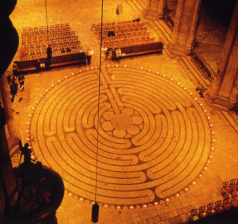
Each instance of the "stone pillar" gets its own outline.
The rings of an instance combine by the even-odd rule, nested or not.
[[[144,15],[145,19],[150,20],[155,20],[162,19],[164,15],[164,10],[167,5],[167,0],[147,0],[146,3],[146,5],[142,12]]]
[[[171,41],[168,45],[168,52],[170,55],[174,55],[185,56],[190,54],[195,33],[196,26],[199,14],[201,4],[201,0],[178,0],[178,3],[176,13]]]
[[[211,83],[205,95],[205,100],[211,107],[222,110],[228,110],[232,109],[235,105],[237,101],[238,95],[238,1],[237,1],[228,31],[223,51],[220,60],[217,73],[214,79]]]

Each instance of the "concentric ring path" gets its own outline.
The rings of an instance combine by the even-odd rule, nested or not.
[[[177,83],[158,74],[148,71],[120,66],[113,67],[103,67],[100,82],[100,100],[98,100],[99,90],[99,69],[91,69],[71,75],[60,81],[45,93],[37,103],[31,115],[30,136],[32,147],[38,159],[55,170],[64,178],[65,188],[74,194],[90,200],[94,200],[96,177],[97,171],[97,201],[104,204],[123,205],[133,205],[149,203],[167,198],[178,193],[188,187],[199,175],[203,171],[210,153],[211,143],[211,135],[209,122],[204,111],[195,98]]]

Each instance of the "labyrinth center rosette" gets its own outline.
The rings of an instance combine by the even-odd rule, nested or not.
[[[103,203],[121,205],[131,205],[148,203],[166,198],[179,192],[189,185],[202,172],[209,154],[211,141],[209,124],[203,110],[193,97],[175,83],[154,73],[125,68],[111,68],[102,72],[102,82],[100,88],[100,100],[98,96],[99,92],[98,85],[98,70],[90,70],[68,78],[58,84],[48,92],[38,104],[31,119],[31,140],[32,146],[37,156],[39,156],[62,176],[65,182],[66,189],[75,194],[94,201],[95,186],[97,178],[97,200]]]

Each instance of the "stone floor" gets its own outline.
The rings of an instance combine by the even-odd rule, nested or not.
[[[100,3],[93,1],[80,1],[80,8],[77,1],[62,1],[58,0],[48,4],[48,17],[52,24],[59,22],[69,22],[78,35],[84,49],[91,47],[94,51],[91,67],[79,66],[26,75],[25,91],[19,92],[13,105],[14,115],[23,140],[30,143],[38,160],[52,167],[63,177],[65,185],[65,197],[57,213],[58,223],[82,224],[91,223],[91,204],[94,200],[96,164],[97,160],[97,200],[100,204],[99,223],[182,223],[188,220],[190,210],[222,199],[220,192],[223,182],[238,177],[238,157],[236,151],[238,139],[237,117],[234,113],[217,111],[209,108],[195,90],[196,86],[189,78],[176,58],[171,59],[166,54],[144,56],[113,62],[102,59],[102,69],[100,75],[100,105],[98,109],[98,86],[100,53],[99,38],[91,29],[92,24],[100,21]],[[45,8],[44,3],[19,0],[12,17],[12,21],[20,34],[23,27],[45,25]],[[116,6],[120,1],[104,1],[104,21],[115,21],[137,18],[137,13],[123,0],[123,14],[115,15]],[[15,167],[19,162],[19,153],[12,158]],[[152,35],[156,34],[151,30]]]

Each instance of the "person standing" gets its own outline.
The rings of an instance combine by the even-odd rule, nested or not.
[[[91,56],[92,58],[93,51],[89,49],[87,49],[86,54],[87,64],[90,65],[91,61]]]
[[[24,74],[20,74],[18,78],[18,81],[20,85],[20,90],[19,91],[25,90],[24,89],[24,83],[25,79]]]
[[[15,95],[17,94],[18,84],[16,81],[16,79],[15,81],[13,78],[12,83],[10,86],[10,92],[12,96],[11,102],[14,102],[15,100]]]

